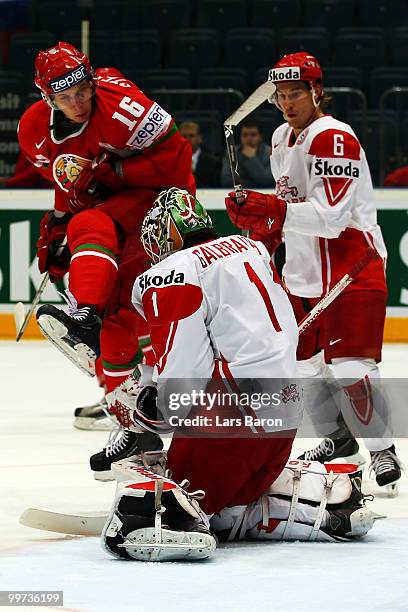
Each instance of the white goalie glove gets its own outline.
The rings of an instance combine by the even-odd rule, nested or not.
[[[110,393],[106,395],[109,413],[114,415],[122,427],[140,434],[146,430],[155,433],[165,433],[171,431],[171,427],[166,423],[160,411],[157,407],[157,388],[152,384],[141,384],[139,371],[135,370],[125,381]]]

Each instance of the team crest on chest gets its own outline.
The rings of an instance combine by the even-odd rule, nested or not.
[[[83,169],[91,167],[91,160],[82,157],[74,154],[63,154],[58,156],[57,156],[53,163],[53,176],[58,185],[65,191],[69,192],[69,189],[78,178]]]

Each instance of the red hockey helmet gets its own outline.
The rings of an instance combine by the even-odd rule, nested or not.
[[[272,81],[276,84],[285,81],[300,80],[312,83],[322,80],[323,76],[319,62],[315,57],[306,52],[300,52],[292,54],[285,55],[269,70],[268,80]]]
[[[35,61],[35,84],[42,92],[47,102],[51,103],[49,96],[63,91],[87,78],[91,80],[93,73],[91,65],[87,56],[69,43],[63,42],[59,42],[58,44],[44,51],[40,51],[37,55]]]

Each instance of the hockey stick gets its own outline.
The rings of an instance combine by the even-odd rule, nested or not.
[[[35,309],[39,302],[50,277],[48,271],[44,276],[31,304],[29,309],[26,314],[25,305],[21,302],[17,303],[14,308],[14,317],[16,329],[16,342],[19,341],[27,327],[31,317]],[[63,249],[67,243],[67,238],[65,237],[61,243],[56,253],[57,257],[62,253]]]
[[[261,85],[240,105],[238,109],[227,118],[224,123],[224,131],[226,142],[227,152],[233,183],[237,204],[242,204],[244,200],[242,194],[243,189],[239,172],[236,151],[234,135],[234,127],[238,125],[242,120],[255,110],[258,106],[264,102],[275,92],[276,88],[275,84],[271,81],[267,81]],[[245,229],[244,235],[248,236],[249,232]]]
[[[32,508],[27,508],[20,517],[20,523],[26,526],[42,530],[75,535],[91,536],[100,535],[104,524],[108,517],[108,513],[101,512],[76,514],[67,514],[54,512]],[[311,311],[298,325],[299,334],[303,333],[359,274],[369,263],[380,257],[377,251],[373,248],[368,248],[363,256],[352,268],[330,291]]]
[[[336,298],[358,275],[369,263],[381,257],[375,249],[370,247],[359,261],[355,263],[349,273],[344,275],[340,281],[326,294],[310,312],[306,315],[298,325],[299,335],[305,331]]]
[[[77,515],[73,514],[66,514],[32,508],[27,508],[20,517],[19,522],[25,526],[41,530],[74,535],[93,536],[97,536],[101,534],[103,527],[108,517],[107,513],[103,512],[87,513],[85,512]]]

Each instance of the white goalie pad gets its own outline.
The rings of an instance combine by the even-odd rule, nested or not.
[[[152,470],[137,457],[130,461],[126,460],[114,464],[114,471],[118,482],[114,502],[102,533],[102,546],[113,556],[144,561],[164,561],[189,559],[196,560],[206,559],[212,555],[216,548],[216,540],[210,532],[208,519],[201,509],[197,500],[203,497],[203,491],[187,493],[183,487],[188,485],[187,481],[178,484],[169,478]],[[163,465],[152,457],[152,468],[163,472]]]
[[[298,460],[290,460],[278,478],[260,499],[247,506],[238,506],[226,508],[210,519],[211,528],[219,534],[227,534],[228,540],[241,539],[302,540],[315,541],[337,541],[342,538],[332,535],[325,530],[329,515],[326,506],[342,504],[351,498],[352,486],[349,475],[358,471],[355,464],[327,464],[323,465],[318,462],[309,462]],[[350,535],[362,536],[373,526],[374,514],[362,506],[357,508],[353,522],[354,531]],[[360,525],[355,524],[360,520]]]
[[[289,460],[282,472],[268,490],[266,494],[275,495],[283,495],[288,497],[292,497],[294,475],[296,470],[300,470],[302,474],[298,497],[302,500],[320,503],[325,490],[329,473],[333,473],[333,480],[331,488],[327,493],[327,504],[337,504],[342,503],[350,497],[351,491],[351,482],[348,474],[358,471],[358,466],[353,464],[322,464],[316,461],[305,461],[293,459]]]

